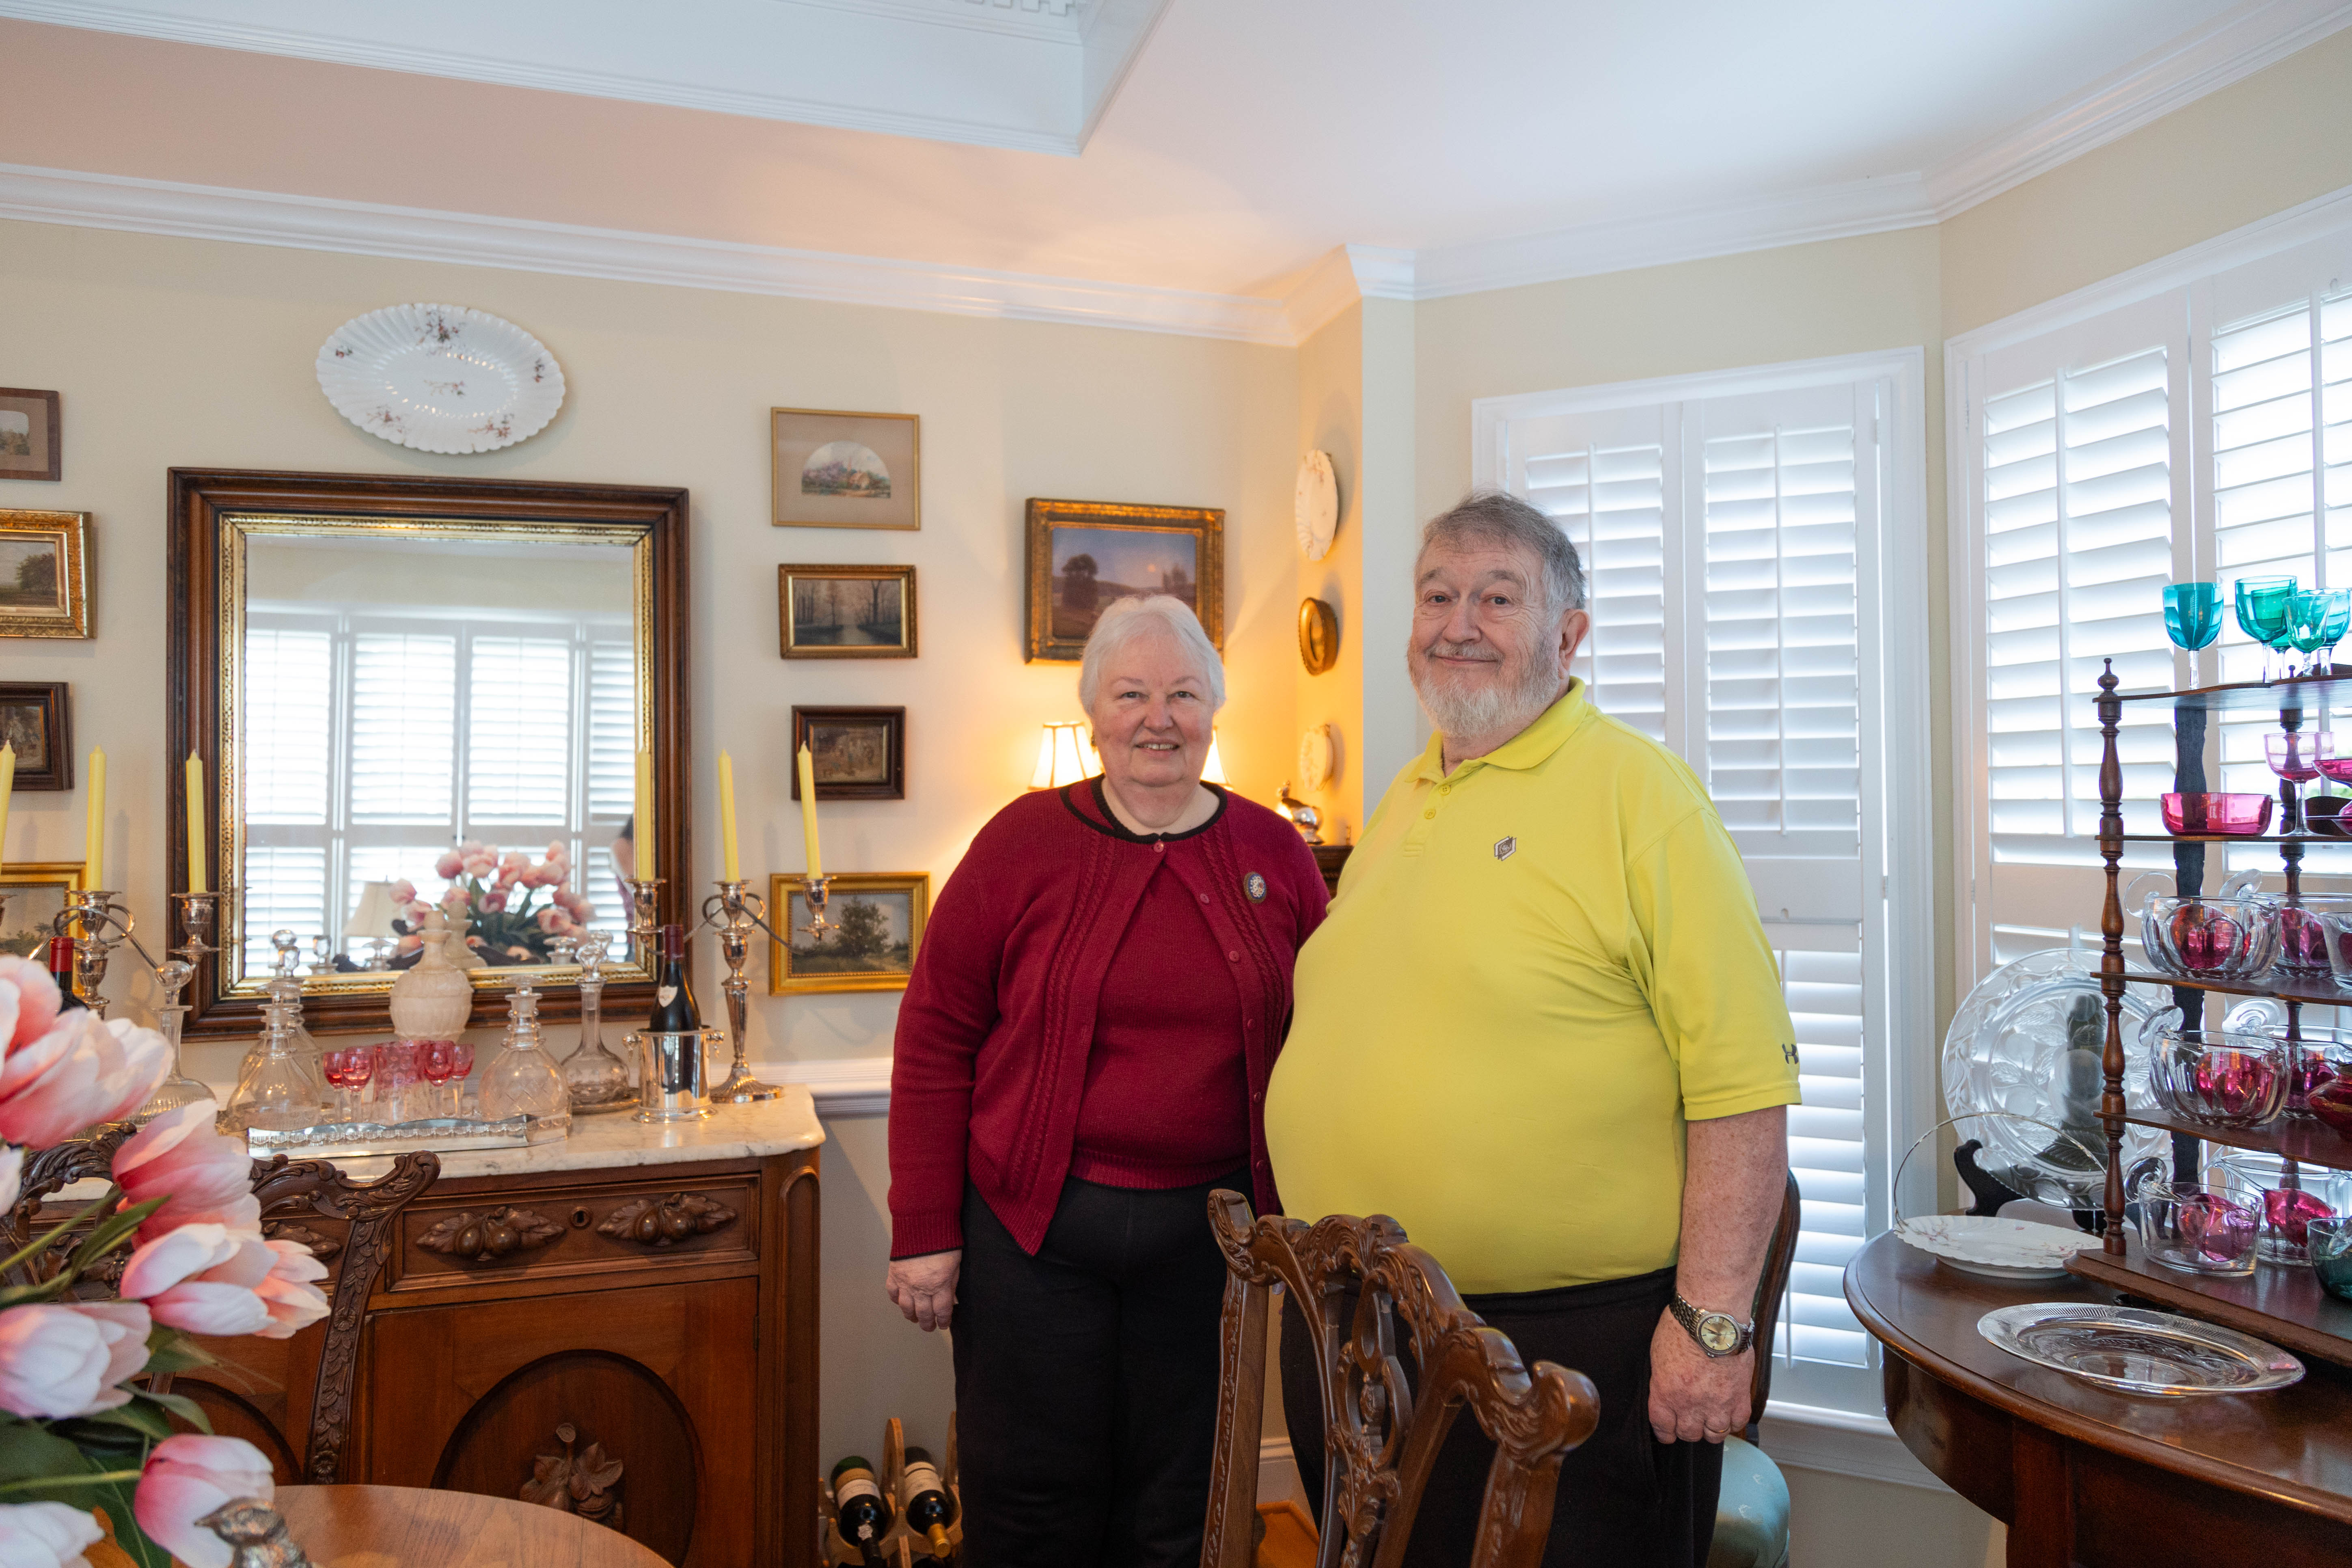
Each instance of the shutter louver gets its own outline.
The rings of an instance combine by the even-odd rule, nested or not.
[[[588,718],[588,816],[592,823],[616,825],[630,816],[635,809],[635,648],[625,640],[602,639],[591,643]]]
[[[1803,1103],[1789,1110],[1789,1158],[1802,1195],[1800,1236],[1777,1352],[1787,1358],[1856,1367],[1868,1366],[1868,1338],[1843,1299],[1843,1271],[1866,1237],[1863,955],[1785,950],[1780,953],[1785,997],[1796,1029]]]
[[[324,826],[328,818],[332,733],[331,709],[332,678],[331,637],[326,630],[255,626],[247,630],[244,725],[246,819],[249,825]]]
[[[269,973],[275,955],[270,938],[275,930],[289,929],[306,940],[313,933],[327,931],[327,854],[323,847],[247,846],[243,868],[244,973],[250,975]]]
[[[1661,742],[1667,735],[1664,512],[1664,453],[1657,444],[1616,447],[1592,445],[1531,457],[1526,461],[1526,499],[1555,519],[1576,545],[1586,570],[1592,628],[1574,664],[1597,708]]]
[[[353,639],[352,692],[351,708],[352,819],[356,823],[451,823],[454,804],[457,652],[455,635],[360,633]]]
[[[568,820],[572,668],[572,645],[569,639],[480,636],[470,639],[469,711],[467,766],[467,817],[472,822],[542,822],[560,826]]]

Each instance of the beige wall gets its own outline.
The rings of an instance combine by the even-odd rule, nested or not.
[[[909,710],[908,800],[826,806],[825,860],[841,870],[929,870],[938,887],[986,817],[1026,784],[1041,721],[1077,716],[1074,666],[1023,665],[1023,500],[1033,495],[1225,507],[1230,700],[1219,726],[1228,773],[1246,795],[1266,801],[1293,765],[1295,356],[1286,351],[1139,332],[1019,323],[21,224],[0,224],[5,381],[62,392],[65,482],[0,481],[0,506],[93,512],[95,638],[4,644],[7,678],[71,682],[77,744],[110,752],[108,856],[148,931],[163,926],[164,819],[164,471],[174,465],[614,481],[691,487],[696,876],[716,877],[715,755],[724,746],[736,757],[745,869],[755,878],[802,865],[798,809],[788,798],[789,708],[795,702],[903,704]],[[312,377],[318,343],[352,315],[406,300],[459,301],[516,321],[547,342],[566,368],[566,408],[543,434],[509,451],[467,458],[422,455],[365,436],[332,412]],[[836,1121],[824,1159],[824,1439],[827,1455],[877,1443],[882,1417],[901,1413],[936,1446],[950,1394],[944,1342],[900,1322],[879,1295],[887,1243],[884,1121]],[[925,518],[919,533],[775,528],[768,521],[767,409],[773,405],[912,411],[922,415]],[[922,657],[914,662],[785,663],[778,656],[776,565],[794,562],[910,562],[919,569]],[[753,967],[752,1051],[772,1061],[887,1052],[896,995],[766,998],[763,952]],[[81,858],[81,795],[18,792],[6,831],[10,862]],[[192,1048],[199,1077],[232,1079],[241,1046]],[[715,954],[703,954],[703,996],[716,1002]]]
[[[1339,493],[1340,515],[1331,549],[1320,562],[1298,561],[1300,596],[1320,598],[1333,606],[1340,628],[1339,658],[1333,668],[1318,677],[1296,664],[1296,719],[1301,730],[1318,723],[1329,724],[1338,739],[1338,766],[1323,791],[1305,795],[1303,783],[1293,784],[1323,815],[1327,842],[1344,843],[1363,820],[1366,789],[1362,752],[1363,679],[1365,655],[1363,585],[1365,457],[1362,445],[1364,376],[1363,306],[1360,301],[1343,311],[1301,344],[1297,352],[1300,451],[1323,450],[1331,458]]]

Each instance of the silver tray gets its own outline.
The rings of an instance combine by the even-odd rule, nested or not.
[[[244,1134],[250,1154],[265,1157],[280,1152],[311,1158],[355,1157],[402,1153],[420,1150],[446,1152],[522,1147],[530,1142],[530,1117],[519,1115],[499,1120],[474,1118],[432,1118],[389,1124],[372,1122],[341,1122],[283,1130],[247,1129]]]
[[[2301,1380],[2305,1369],[2298,1358],[2264,1342],[2223,1327],[2163,1312],[2104,1305],[2052,1302],[2021,1305],[1993,1310],[1979,1320],[1979,1331],[1990,1343],[2031,1362],[2121,1393],[2172,1396],[2264,1392],[2290,1385]]]

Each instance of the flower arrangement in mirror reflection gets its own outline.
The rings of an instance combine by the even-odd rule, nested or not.
[[[471,927],[467,944],[490,964],[549,963],[556,942],[581,935],[596,911],[591,900],[564,887],[572,868],[562,842],[550,843],[543,859],[534,863],[527,854],[469,840],[441,855],[434,870],[447,885],[433,903],[422,900],[413,880],[395,881],[391,895],[400,912],[393,925],[401,937],[394,967],[407,967],[421,952],[420,921],[436,902],[453,923],[463,920]]]
[[[163,1568],[173,1556],[191,1568],[227,1568],[228,1547],[194,1521],[232,1500],[273,1495],[270,1460],[243,1439],[213,1436],[201,1409],[184,1396],[151,1390],[137,1380],[210,1363],[190,1335],[287,1338],[327,1314],[323,1266],[299,1243],[265,1239],[244,1145],[215,1130],[217,1106],[204,1100],[159,1114],[114,1150],[106,1194],[0,1261],[0,1563],[77,1564],[103,1533],[91,1510],[102,1508],[119,1546],[143,1568]],[[162,1035],[79,1008],[68,1010],[45,968],[0,955],[0,1214],[15,1207],[29,1155],[131,1114],[169,1072],[171,1053]]]

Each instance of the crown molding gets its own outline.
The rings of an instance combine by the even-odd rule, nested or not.
[[[1283,300],[1283,310],[1294,342],[1302,342],[1360,299],[1374,298],[1410,300],[1415,299],[1416,258],[1412,251],[1351,245],[1339,247],[1323,256]]]
[[[188,237],[999,318],[1139,330],[1285,346],[1296,342],[1279,300],[801,250],[0,163],[0,217]]]

